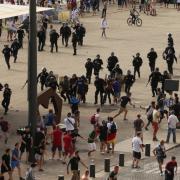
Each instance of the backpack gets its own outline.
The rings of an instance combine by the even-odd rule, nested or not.
[[[6,121],[2,121],[1,124],[1,128],[3,132],[7,132],[8,130],[8,122]]]
[[[111,126],[111,128],[110,132],[112,133],[116,133],[117,131],[117,129],[115,123],[113,122]]]
[[[96,124],[96,119],[95,115],[96,114],[92,115],[90,119],[90,122],[92,125]]]

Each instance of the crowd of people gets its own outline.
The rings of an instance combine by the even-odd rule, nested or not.
[[[99,54],[94,58],[89,57],[84,65],[85,74],[79,77],[74,73],[71,78],[66,75],[59,79],[54,75],[53,71],[49,71],[45,68],[38,74],[37,81],[40,85],[41,91],[48,87],[58,91],[64,102],[68,101],[71,110],[64,119],[63,125],[56,122],[54,113],[52,109],[44,116],[37,115],[37,129],[34,141],[30,129],[27,125],[23,130],[18,128],[17,133],[21,140],[15,144],[14,149],[7,148],[2,156],[1,173],[0,179],[4,179],[4,174],[8,173],[10,180],[12,180],[15,168],[17,168],[20,180],[24,180],[21,170],[21,163],[24,153],[26,153],[26,162],[28,162],[29,154],[34,146],[35,163],[27,171],[25,179],[35,179],[34,170],[36,166],[40,172],[44,171],[44,165],[46,153],[51,147],[52,160],[56,159],[56,151],[58,151],[58,158],[67,169],[67,174],[69,174],[69,166],[71,166],[72,175],[72,179],[79,180],[79,161],[86,169],[85,173],[82,175],[81,180],[88,180],[89,176],[88,165],[82,159],[79,154],[77,143],[79,138],[88,145],[88,150],[87,157],[91,157],[97,149],[96,145],[99,143],[99,150],[101,154],[114,154],[115,142],[118,132],[116,117],[124,113],[123,120],[127,123],[128,103],[135,108],[137,106],[131,101],[131,96],[134,96],[132,89],[138,78],[141,78],[141,70],[144,60],[139,52],[132,58],[132,65],[133,69],[122,69],[118,58],[113,51],[107,59],[107,63],[103,60]],[[175,60],[177,64],[177,58],[175,54],[174,41],[171,32],[168,35],[168,44],[163,53],[163,58],[167,64],[167,70],[163,70],[156,66],[156,61],[159,56],[153,47],[147,54],[147,58],[149,62],[150,73],[147,85],[150,83],[152,95],[156,99],[149,104],[148,108],[140,107],[146,110],[147,120],[147,125],[141,116],[138,112],[137,117],[133,122],[134,128],[134,136],[132,140],[132,149],[133,155],[132,168],[140,168],[141,153],[144,148],[143,129],[149,131],[149,125],[152,124],[153,134],[152,140],[157,141],[161,139],[160,143],[153,151],[159,165],[160,175],[165,174],[166,180],[174,179],[174,174],[177,170],[177,166],[176,157],[173,156],[171,160],[166,164],[165,169],[161,168],[166,157],[165,143],[169,143],[171,134],[173,134],[173,143],[177,143],[176,138],[176,127],[180,120],[180,104],[178,94],[165,90],[165,83],[167,79],[172,79],[174,74],[173,69],[173,64]],[[83,40],[86,34],[86,29],[80,21],[71,27],[64,22],[57,32],[53,25],[49,25],[49,20],[45,17],[41,22],[37,33],[39,54],[47,48],[47,29],[50,30],[49,36],[50,42],[50,52],[53,53],[54,47],[58,53],[58,40],[61,36],[63,46],[68,47],[71,35],[72,37],[73,56],[77,54],[77,45],[83,46]],[[97,108],[89,119],[89,123],[90,129],[87,137],[81,136],[81,114],[79,104],[87,102],[86,98],[89,88],[91,88],[93,73],[96,80],[93,83],[95,87],[94,98],[94,104],[100,104],[102,108],[107,102],[107,98],[110,105],[121,105],[118,113],[104,120],[101,117],[101,108]],[[2,51],[8,68],[10,70],[10,59],[12,55],[16,64],[18,52],[23,46],[23,39],[26,33],[28,35],[29,16],[22,22],[21,26],[16,28],[16,19],[11,19],[7,20],[7,41],[12,41],[11,46],[5,45]],[[4,109],[4,116],[8,112],[12,92],[8,84],[0,85],[0,90],[3,90],[3,96],[2,105]],[[89,12],[91,8],[94,16],[99,9],[99,0],[91,1],[80,1],[80,13]],[[8,142],[10,124],[2,116],[0,119],[1,132],[0,137],[6,145]],[[107,2],[103,2],[101,27],[102,31],[102,36],[106,37],[106,29],[108,26],[106,18],[107,6],[111,1]],[[167,125],[168,127],[166,141],[162,137],[158,137],[158,130],[163,119],[167,119]],[[108,180],[116,180],[119,172],[119,166],[115,166],[113,171],[108,176]],[[141,0],[140,7],[140,11],[148,12],[149,3]],[[156,2],[151,1],[150,15],[156,15],[155,6]],[[105,78],[100,77],[103,70],[103,65],[107,67],[108,73]],[[128,5],[126,1],[118,0],[118,5],[123,7]],[[73,9],[77,3],[72,1],[69,6]],[[40,6],[47,6],[47,1],[41,1]],[[165,1],[165,6],[168,7],[169,2]],[[2,22],[0,28],[2,31]]]

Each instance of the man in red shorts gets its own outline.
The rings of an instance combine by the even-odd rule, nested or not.
[[[56,149],[58,149],[59,155],[59,159],[61,159],[62,145],[62,132],[60,128],[58,127],[60,126],[56,126],[52,133],[52,159],[54,159],[56,151]]]
[[[65,133],[63,138],[64,148],[64,158],[63,163],[65,164],[66,157],[69,155],[69,157],[71,157],[74,151],[73,147],[72,140],[71,132],[69,131]]]

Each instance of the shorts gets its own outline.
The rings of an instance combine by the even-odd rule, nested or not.
[[[74,152],[72,147],[64,147],[64,151],[65,155],[69,155],[67,154],[72,155],[73,153]]]
[[[60,145],[53,145],[52,148],[52,152],[55,152],[56,150],[57,148],[59,152],[62,151],[62,146]]]
[[[159,163],[163,164],[164,160],[164,158],[162,157],[157,157],[157,159],[158,163]]]
[[[8,171],[4,166],[1,166],[1,174],[3,174],[7,172],[10,172],[11,171],[11,167],[8,167]]]
[[[89,150],[91,151],[96,150],[96,143],[88,143],[89,145]]]
[[[39,159],[39,162],[42,158],[42,155],[37,153],[35,154],[35,158],[38,162]]]
[[[152,126],[154,131],[158,131],[159,127],[158,128],[158,123],[156,122],[152,122]]]
[[[121,106],[119,111],[122,112],[127,111],[127,109],[128,108],[124,107]]]
[[[141,152],[137,152],[133,151],[133,157],[136,159],[140,160],[141,158]]]
[[[15,168],[20,166],[20,162],[18,161],[11,161],[11,165],[12,169],[16,169]]]
[[[30,152],[31,146],[29,144],[27,145],[23,143],[22,143],[20,147],[21,154],[22,152],[23,154],[26,150],[26,152]]]

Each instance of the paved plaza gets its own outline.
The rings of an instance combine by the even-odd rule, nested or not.
[[[101,34],[100,23],[101,19],[99,13],[95,16],[88,14],[80,19],[87,31],[84,42],[84,46],[77,48],[77,56],[73,56],[73,51],[71,45],[67,48],[62,46],[60,38],[58,42],[59,44],[59,53],[50,53],[50,49],[49,36],[46,42],[45,51],[38,53],[38,73],[45,66],[49,72],[51,70],[60,77],[66,75],[70,76],[75,73],[79,75],[85,74],[84,64],[89,57],[94,59],[99,53],[104,63],[103,68],[99,75],[104,78],[108,72],[106,67],[108,58],[111,52],[115,52],[115,54],[119,59],[120,66],[125,75],[128,69],[133,70],[132,63],[132,56],[139,52],[143,60],[143,64],[141,68],[141,78],[136,81],[132,89],[132,100],[136,107],[135,108],[129,107],[128,121],[124,122],[122,115],[115,118],[118,128],[117,143],[114,155],[101,155],[99,151],[99,145],[96,152],[89,159],[87,155],[88,149],[88,145],[86,141],[79,139],[76,145],[80,151],[80,155],[84,162],[88,165],[93,161],[96,165],[97,176],[96,180],[104,180],[107,175],[103,173],[104,163],[104,158],[110,157],[112,166],[118,164],[118,159],[119,153],[125,153],[125,167],[120,168],[120,175],[118,180],[138,180],[148,179],[161,180],[165,177],[159,177],[158,166],[154,157],[146,158],[142,161],[142,168],[137,172],[131,169],[131,140],[134,134],[133,125],[132,123],[138,113],[142,114],[142,118],[146,123],[146,117],[145,110],[140,109],[140,105],[146,107],[152,100],[150,86],[146,86],[150,72],[147,58],[147,54],[152,46],[158,54],[157,65],[162,72],[167,69],[166,64],[162,57],[162,53],[167,45],[167,33],[171,32],[174,39],[176,54],[178,58],[178,63],[174,65],[174,74],[173,79],[180,80],[180,13],[172,7],[168,9],[157,7],[157,17],[148,16],[142,13],[140,17],[143,21],[142,27],[129,27],[126,21],[129,16],[129,9],[119,10],[116,5],[109,5],[107,12],[107,20],[109,28],[107,30],[107,38],[101,38]],[[10,129],[11,133],[9,141],[6,146],[0,141],[0,156],[6,147],[13,148],[16,141],[18,140],[16,134],[16,129],[27,125],[27,88],[21,89],[27,79],[27,57],[28,53],[27,46],[27,36],[24,43],[24,49],[20,49],[16,65],[11,59],[11,70],[7,70],[2,53],[0,55],[1,62],[0,67],[1,77],[0,82],[9,84],[12,91],[12,96],[9,114],[5,117],[11,125]],[[91,83],[87,97],[87,104],[80,104],[81,118],[80,134],[87,138],[92,128],[89,122],[91,116],[99,106],[94,104],[94,97],[95,87]],[[70,176],[66,175],[66,166],[57,160],[49,160],[51,157],[49,145],[45,156],[44,173],[36,172],[37,179],[42,180],[56,180],[59,174],[65,175],[65,179],[70,180]],[[101,120],[117,113],[119,106],[103,105],[101,115]],[[167,123],[165,120],[161,123],[158,138],[159,139],[166,139],[167,127]],[[150,127],[150,131],[144,133],[144,142],[150,144],[152,148],[156,146],[152,141],[152,131]],[[169,160],[171,155],[176,155],[180,167],[180,148],[169,151],[167,160]],[[170,143],[165,147],[169,150],[180,143],[180,130],[177,130],[177,144]],[[4,29],[0,42],[0,52],[6,43],[6,32]],[[69,105],[65,103],[63,106],[62,116],[62,120],[70,110]],[[27,167],[23,158],[22,165],[23,175]],[[41,115],[47,113],[46,109],[40,108]],[[180,180],[180,170],[178,167],[178,173],[176,180]],[[60,25],[56,24],[55,27],[59,33]],[[17,180],[17,171],[14,174],[14,180]],[[85,170],[80,165],[81,173]],[[0,109],[0,114],[4,113],[1,107]],[[2,94],[0,91],[0,99],[2,99]],[[37,90],[40,91],[40,85]]]

